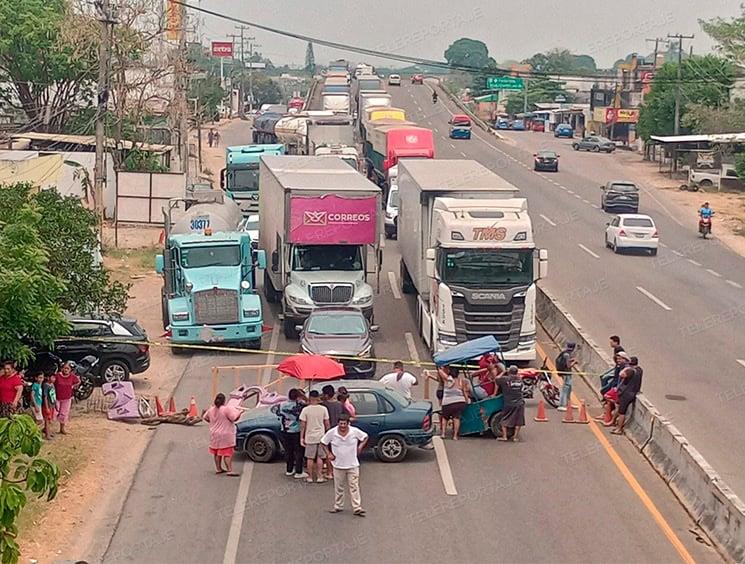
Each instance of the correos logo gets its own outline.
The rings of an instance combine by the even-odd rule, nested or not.
[[[371,221],[371,215],[369,212],[357,213],[348,213],[319,211],[304,211],[303,220],[304,225],[319,225],[338,224],[365,223]]]
[[[405,139],[406,143],[410,144],[414,144],[418,143],[418,137],[419,136],[410,134],[405,137]]]

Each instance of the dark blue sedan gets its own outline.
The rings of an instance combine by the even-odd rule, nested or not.
[[[569,138],[573,138],[574,131],[572,127],[568,124],[560,124],[556,126],[554,132],[554,136],[558,138],[560,137]]]
[[[405,458],[408,448],[424,446],[431,442],[433,432],[432,419],[432,404],[428,401],[412,401],[374,380],[341,380],[328,383],[336,389],[344,385],[349,393],[349,399],[356,408],[356,417],[352,423],[369,435],[368,447],[372,447],[377,458],[384,462],[399,462]],[[253,462],[270,462],[281,450],[279,418],[268,408],[258,408],[247,413],[245,417],[237,423],[237,450],[246,452]],[[321,389],[325,384],[313,385],[313,389]]]

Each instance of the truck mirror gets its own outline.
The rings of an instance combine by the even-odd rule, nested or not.
[[[278,262],[279,260],[278,253],[276,250],[272,252],[272,258],[271,256],[272,263],[271,268],[273,272],[277,272],[278,270]]]
[[[266,269],[266,254],[264,250],[254,250],[255,261],[259,269]]]
[[[221,169],[220,174],[220,187],[223,189],[225,189],[225,177],[226,169]]]
[[[297,333],[301,333],[303,329],[303,326],[301,325],[295,325],[295,327],[294,328]]]
[[[426,273],[427,277],[431,278],[435,278],[435,249],[429,248],[426,252]]]
[[[163,254],[159,254],[155,256],[155,269],[158,274],[162,274],[164,272],[165,268],[165,262]]]
[[[601,190],[605,190],[605,186],[602,186],[601,184],[600,188]]]

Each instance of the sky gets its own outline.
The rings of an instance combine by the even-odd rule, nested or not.
[[[653,52],[654,44],[644,39],[676,34],[695,35],[695,39],[683,41],[686,50],[693,44],[694,53],[710,52],[713,43],[700,27],[697,20],[740,15],[739,0],[627,0],[612,2],[597,0],[472,0],[468,2],[445,0],[322,0],[311,2],[303,0],[186,0],[204,8],[285,30],[342,43],[429,59],[444,60],[443,53],[452,42],[464,36],[483,41],[496,61],[520,60],[555,47],[567,48],[573,52],[592,55],[600,67],[608,67],[631,52],[646,54]],[[307,45],[301,41],[282,37],[260,30],[251,30],[250,35],[256,38],[257,50],[277,64],[303,64]],[[205,41],[225,39],[226,34],[235,33],[235,23],[204,15],[199,30]],[[380,66],[387,61],[315,46],[316,64],[324,64],[335,58],[347,58],[356,62],[363,61]]]

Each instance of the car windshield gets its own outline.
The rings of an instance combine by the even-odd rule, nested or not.
[[[618,183],[613,183],[610,187],[611,190],[621,192],[635,192],[639,190],[634,184]]]
[[[542,151],[538,153],[538,156],[544,158],[556,158],[556,153],[551,151]]]
[[[389,195],[389,198],[388,205],[390,208],[397,209],[399,208],[399,202],[400,202],[398,190],[392,190]]]
[[[458,284],[468,287],[488,288],[503,284],[529,284],[533,282],[533,251],[529,249],[514,250],[494,249],[470,249],[462,250],[440,248],[439,255],[440,274],[444,283]]]
[[[364,318],[361,314],[334,312],[334,313],[310,315],[306,331],[311,334],[340,336],[343,335],[354,335],[358,336],[366,334],[367,330],[366,324]]]
[[[237,245],[185,248],[181,249],[181,264],[183,268],[197,268],[223,266],[236,266],[240,264],[241,258],[240,247]]]
[[[237,191],[241,192],[248,191],[257,191],[259,187],[259,166],[257,162],[255,165],[248,165],[252,168],[239,170],[235,170],[230,173],[228,179],[228,189],[232,191]]]
[[[610,144],[613,142],[609,139],[604,137],[599,136],[595,138],[598,142],[606,144]]]
[[[259,216],[252,215],[246,220],[245,225],[245,229],[248,231],[254,231],[259,229]]]
[[[305,245],[294,247],[292,253],[292,270],[301,272],[314,271],[355,271],[362,270],[363,266],[360,247],[353,245]]]
[[[342,157],[342,160],[356,170],[357,168],[357,159],[356,159],[352,157],[347,157],[349,158]]]
[[[645,218],[623,218],[623,225],[626,227],[646,227],[650,228],[655,227],[651,219]]]

